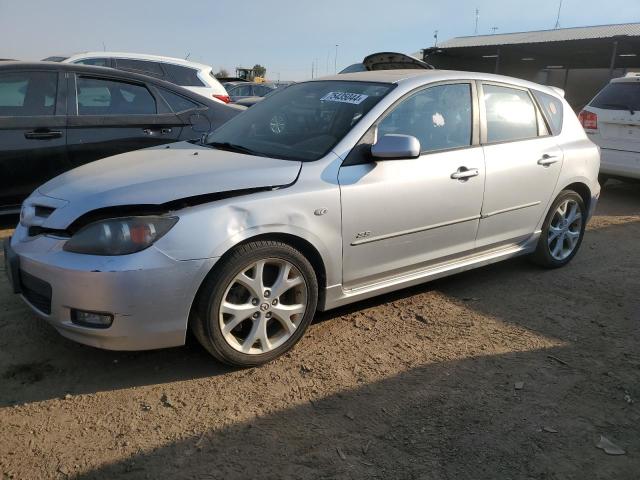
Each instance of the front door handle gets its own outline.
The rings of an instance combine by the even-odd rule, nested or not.
[[[545,154],[537,161],[538,165],[540,165],[546,167],[558,162],[559,160],[556,156],[547,154]]]
[[[24,137],[27,139],[42,140],[53,139],[62,137],[62,131],[52,130],[47,129],[45,130],[36,130],[28,132],[25,132]]]
[[[465,181],[469,178],[474,177],[479,175],[479,172],[477,168],[473,168],[469,169],[463,166],[459,167],[457,171],[451,174],[450,178],[457,180]]]

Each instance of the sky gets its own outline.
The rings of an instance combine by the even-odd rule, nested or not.
[[[375,51],[397,51],[411,54],[434,44],[434,31],[438,31],[438,41],[474,34],[476,7],[479,11],[478,34],[489,34],[494,26],[498,33],[503,33],[554,28],[560,0],[394,0],[278,0],[274,1],[254,0],[184,0],[180,2],[173,0],[140,1],[136,0],[0,0],[0,58],[39,60],[48,56],[99,50],[123,51],[155,54],[184,58],[212,65],[215,72],[224,67],[232,74],[237,66],[265,65],[270,80],[302,80],[310,77],[313,63],[318,75],[333,74],[335,62],[338,71]],[[640,22],[640,0],[563,0],[560,21],[561,27]]]

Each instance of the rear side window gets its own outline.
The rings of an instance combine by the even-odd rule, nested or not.
[[[492,143],[496,142],[513,141],[538,137],[538,130],[536,109],[527,91],[508,87],[484,84],[483,87],[486,116],[487,142]]]
[[[548,122],[551,128],[553,136],[561,133],[563,124],[563,104],[559,99],[551,95],[534,90],[531,91],[539,103]]]
[[[250,85],[240,85],[238,86],[237,86],[227,90],[230,96],[252,96],[252,86]]]
[[[589,105],[596,108],[614,110],[625,110],[636,111],[640,110],[640,83],[636,82],[615,82],[609,84],[593,99]]]
[[[192,68],[171,64],[165,63],[164,66],[171,80],[171,82],[181,86],[205,86],[205,84],[201,81],[197,75],[197,70]]]
[[[73,63],[77,64],[88,65],[96,66],[109,67],[109,59],[107,58],[88,58],[90,59],[85,59],[79,60]]]
[[[128,115],[155,114],[157,110],[155,100],[149,91],[144,86],[103,79],[84,77],[77,77],[77,102],[79,115]]]
[[[0,73],[0,116],[39,116],[54,115],[57,90],[57,72],[17,72],[15,73]]]
[[[164,77],[164,72],[160,64],[161,63],[151,61],[130,59],[122,59],[118,58],[116,61],[116,65],[118,69],[125,70],[161,78]]]
[[[165,100],[169,105],[172,110],[176,113],[184,112],[185,111],[198,108],[200,105],[182,96],[165,89],[158,89]]]

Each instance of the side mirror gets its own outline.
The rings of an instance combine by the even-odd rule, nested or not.
[[[419,157],[421,148],[419,140],[414,136],[398,134],[387,134],[378,139],[376,143],[371,146],[371,154],[374,159],[381,160],[404,159],[413,159]]]

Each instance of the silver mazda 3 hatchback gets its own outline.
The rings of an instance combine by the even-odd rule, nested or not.
[[[82,166],[44,184],[23,203],[20,223],[4,250],[13,290],[64,336],[88,345],[120,351],[182,346],[189,327],[213,357],[238,367],[262,364],[288,351],[301,337],[317,312],[519,255],[527,255],[544,267],[562,267],[575,256],[598,198],[599,150],[586,136],[571,108],[555,89],[515,79],[485,74],[431,70],[395,70],[346,74],[293,85],[232,119],[199,143],[180,143],[127,153]]]

